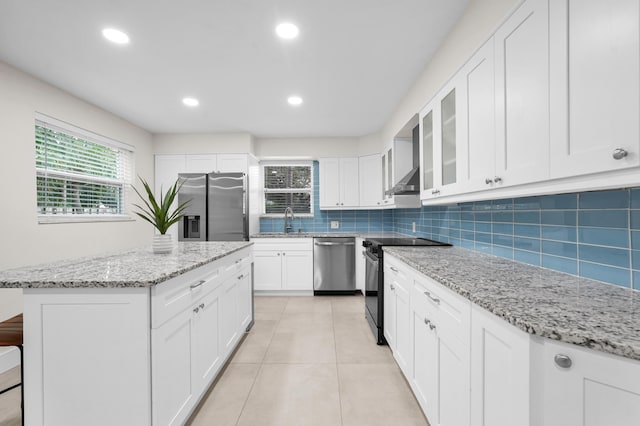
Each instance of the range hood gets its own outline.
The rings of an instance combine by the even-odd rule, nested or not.
[[[419,159],[419,127],[417,124],[412,130],[412,162],[413,168],[389,190],[385,191],[385,195],[416,195],[420,193],[420,174]]]
[[[420,170],[419,166],[411,169],[411,171],[406,175],[395,185],[389,190],[384,193],[387,195],[410,195],[419,194],[420,176]]]

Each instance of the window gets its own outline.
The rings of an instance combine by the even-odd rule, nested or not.
[[[262,167],[263,171],[264,193],[264,214],[282,215],[287,207],[291,207],[295,214],[313,214],[313,206],[312,202],[313,198],[313,167],[311,162],[299,162],[297,163],[263,163]]]
[[[37,185],[37,210],[40,222],[120,220],[127,218],[126,211],[127,187],[131,184],[133,148],[118,142],[43,115],[38,115],[35,122],[36,173]]]

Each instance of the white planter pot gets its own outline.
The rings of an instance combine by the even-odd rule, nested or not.
[[[154,235],[152,247],[154,253],[159,254],[171,253],[173,249],[173,238],[171,234],[165,234],[163,235],[158,234]]]

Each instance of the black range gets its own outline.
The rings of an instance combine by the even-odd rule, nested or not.
[[[383,313],[384,298],[383,249],[384,246],[430,246],[434,247],[451,246],[450,244],[423,238],[399,237],[397,238],[368,238],[363,241],[363,246],[367,248],[365,257],[366,261],[365,302],[366,307],[365,312],[368,321],[376,338],[377,344],[381,345],[386,343],[383,332],[383,325],[384,311]]]

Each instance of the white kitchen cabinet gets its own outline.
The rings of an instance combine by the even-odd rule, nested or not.
[[[216,171],[225,173],[230,172],[241,172],[246,174],[250,173],[249,172],[248,154],[217,154],[217,162]]]
[[[496,151],[494,184],[496,179],[500,179],[499,185],[513,185],[540,181],[549,178],[549,19],[548,10],[549,0],[527,0],[500,27],[495,34],[495,90],[496,112]]]
[[[360,206],[359,195],[359,171],[358,173],[359,162],[358,158],[319,158],[319,171],[320,209],[335,209],[356,208]]]
[[[472,305],[471,324],[471,426],[525,426],[530,424],[530,382],[529,378],[530,354],[530,336],[523,331],[507,323],[503,320],[475,305]]]
[[[470,302],[451,292],[427,277],[418,276],[411,291],[411,308],[413,332],[413,375],[410,381],[417,399],[431,423],[446,426],[470,425]]]
[[[212,172],[217,171],[218,167],[218,156],[215,154],[194,154],[192,155],[184,155],[185,158],[186,170],[180,173],[208,173]]]
[[[381,156],[379,153],[366,156],[362,156],[358,158],[359,164],[358,168],[359,174],[359,203],[360,207],[369,207],[373,208],[380,207],[383,202],[382,175]]]
[[[409,378],[412,374],[412,367],[413,339],[411,335],[410,290],[412,283],[413,275],[407,266],[391,257],[385,258],[384,273],[384,314],[383,325],[385,337],[399,366]]]
[[[541,374],[544,378],[543,407],[544,416],[543,425],[548,426],[637,426],[640,418],[640,362],[567,344],[546,339],[541,342],[543,346],[541,366],[543,371],[535,371],[534,374]]]
[[[219,325],[220,310],[224,303],[220,298],[221,293],[219,289],[216,289],[197,302],[192,310],[193,313],[192,318],[193,329],[192,340],[193,356],[194,360],[193,365],[193,381],[196,395],[202,393],[214,379],[222,366],[222,356],[225,352],[221,350],[219,333],[220,323]]]
[[[552,119],[551,136],[551,177],[561,177],[623,169],[640,165],[640,37],[640,3],[636,0],[555,0],[550,2],[551,44],[551,114]],[[627,151],[627,156],[617,159],[613,156],[617,149]]]
[[[254,287],[256,291],[287,291],[298,292],[303,291],[308,292],[313,290],[313,239],[307,238],[259,238],[254,240]]]
[[[494,41],[493,36],[480,48],[464,66],[460,72],[461,80],[460,103],[466,107],[460,108],[459,114],[461,133],[459,137],[461,145],[464,145],[467,157],[467,167],[461,168],[459,187],[459,192],[469,192],[487,189],[500,185],[501,181],[496,179],[495,166],[496,152],[495,133],[495,102]],[[428,116],[423,122],[428,121]]]
[[[464,91],[462,84],[462,74],[459,73],[449,82],[419,114],[421,147],[420,152],[422,173],[421,180],[421,199],[425,200],[457,193],[467,161],[466,146],[461,143],[460,135],[463,134],[462,121],[459,116],[462,103],[462,95]]]
[[[220,297],[221,303],[220,331],[221,345],[225,352],[231,350],[239,336],[239,331],[237,326],[240,322],[238,309],[239,305],[238,282],[235,277],[232,277],[224,283]]]

